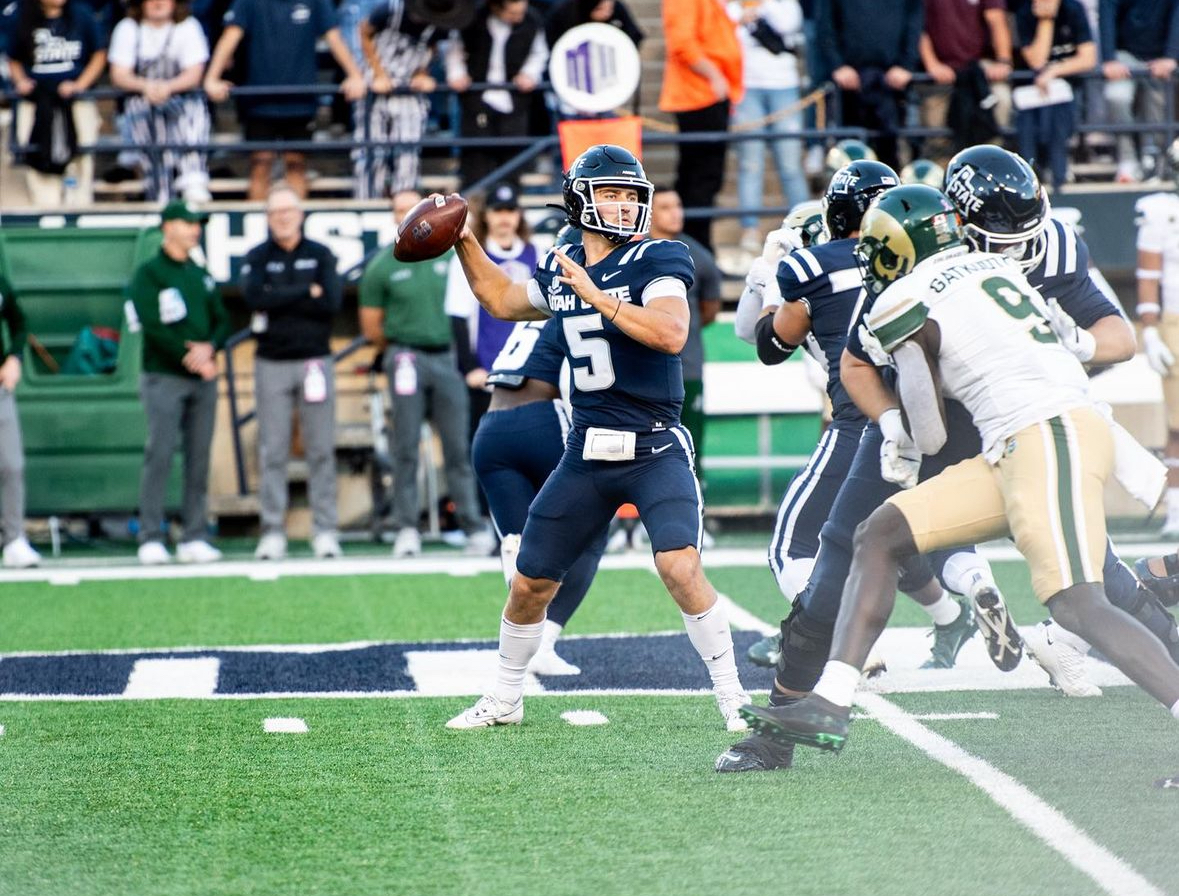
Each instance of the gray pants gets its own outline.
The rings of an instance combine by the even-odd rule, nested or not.
[[[1110,123],[1120,125],[1133,124],[1137,119],[1147,123],[1161,123],[1165,117],[1166,101],[1165,92],[1173,82],[1147,77],[1138,81],[1131,79],[1104,82],[1104,92]],[[1118,159],[1119,164],[1133,164],[1139,160],[1135,150],[1135,136],[1129,133],[1119,133],[1117,137]],[[1157,155],[1161,134],[1154,132],[1144,132],[1140,137],[1142,153],[1146,155]],[[1123,50],[1118,50],[1116,59],[1133,69],[1143,66],[1146,62]],[[1134,106],[1137,101],[1140,106],[1140,114],[1136,119]]]
[[[405,346],[390,345],[385,353],[384,368],[389,378],[391,395],[394,480],[393,517],[397,528],[417,527],[420,514],[417,480],[421,424],[428,417],[442,444],[448,490],[456,506],[458,520],[463,530],[469,533],[482,527],[469,451],[469,401],[467,387],[458,370],[454,352],[424,353]],[[413,356],[416,375],[416,387],[411,394],[399,395],[395,384],[398,355],[404,352]]]
[[[0,388],[0,523],[2,527],[3,543],[6,544],[24,535],[25,492],[25,462],[22,436],[14,396],[9,390]]]
[[[259,429],[261,523],[264,534],[283,533],[288,502],[288,465],[290,454],[292,413],[298,409],[305,456],[308,466],[308,488],[315,534],[336,532],[337,526],[335,439],[335,391],[333,363],[330,357],[319,358],[326,378],[326,398],[323,402],[310,403],[305,400],[303,387],[307,360],[274,361],[258,357],[255,366],[256,407]]]
[[[207,515],[207,495],[210,453],[217,398],[217,381],[207,381],[166,374],[143,373],[140,380],[140,394],[147,420],[147,438],[140,488],[140,542],[161,540],[166,490],[173,457],[178,444],[182,445],[184,458],[183,542],[206,539]]]

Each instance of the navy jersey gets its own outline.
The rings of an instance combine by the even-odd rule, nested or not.
[[[682,367],[678,356],[647,347],[625,334],[602,314],[581,300],[569,286],[560,282],[561,268],[552,252],[543,259],[527,288],[532,305],[557,319],[574,380],[571,399],[576,427],[599,426],[639,432],[668,429],[678,423],[684,395]],[[653,298],[684,296],[694,281],[694,266],[686,244],[669,240],[644,240],[620,245],[595,265],[586,268],[595,284],[606,293],[633,305],[642,305]],[[558,247],[577,264],[585,265],[585,249],[578,244]]]
[[[494,362],[487,378],[488,384],[510,389],[520,389],[526,379],[536,379],[560,388],[560,371],[565,358],[565,351],[559,337],[560,322],[555,318],[545,321],[530,321],[517,323]]]
[[[780,261],[777,274],[779,288],[784,302],[800,301],[806,304],[811,318],[811,332],[822,351],[828,372],[827,391],[833,405],[833,419],[843,421],[862,420],[863,416],[847,393],[839,377],[840,358],[848,338],[849,325],[859,306],[863,287],[861,271],[854,253],[856,239],[841,239],[817,246],[797,250]]]
[[[1046,230],[1046,251],[1043,259],[1027,276],[1029,283],[1041,293],[1045,300],[1055,299],[1080,327],[1087,329],[1104,317],[1122,314],[1089,275],[1089,252],[1085,243],[1072,226],[1052,218]]]

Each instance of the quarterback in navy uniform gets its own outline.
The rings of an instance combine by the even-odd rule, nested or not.
[[[540,645],[546,609],[572,566],[606,527],[621,503],[635,503],[648,532],[657,570],[682,613],[689,638],[707,667],[728,730],[744,730],[738,710],[746,699],[737,674],[731,633],[725,610],[703,572],[699,554],[703,520],[691,438],[679,421],[684,392],[679,353],[687,338],[690,316],[685,294],[695,275],[687,246],[676,241],[636,239],[647,232],[653,188],[637,158],[622,146],[598,145],[580,155],[564,178],[564,204],[571,223],[583,231],[583,245],[552,250],[527,284],[512,284],[466,230],[455,248],[475,296],[490,313],[503,319],[534,320],[556,317],[573,378],[573,421],[562,460],[530,506],[500,631],[498,676],[489,694],[446,724],[452,728],[469,729],[519,723],[523,717],[522,694],[526,667]]]

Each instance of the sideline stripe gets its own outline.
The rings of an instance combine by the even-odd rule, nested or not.
[[[139,581],[150,580],[248,578],[264,570],[279,577],[332,577],[378,575],[444,574],[466,576],[487,573],[503,574],[499,557],[480,558],[468,557],[457,553],[395,560],[387,556],[376,556],[319,560],[309,558],[278,561],[231,560],[207,565],[138,566],[132,558],[122,558],[110,564],[94,565],[92,561],[76,566],[70,561],[47,561],[46,567],[23,570],[0,570],[0,584],[53,581],[68,578],[71,585],[86,581]],[[766,569],[766,552],[764,548],[714,548],[702,553],[705,568],[755,567]],[[1121,557],[1130,559],[1174,553],[1175,545],[1167,542],[1115,540],[1115,550]],[[607,570],[654,570],[650,552],[605,556],[599,568]],[[1011,542],[992,542],[979,547],[979,555],[991,561],[1014,561],[1023,559]]]
[[[1096,842],[1059,812],[1018,781],[921,724],[893,703],[875,694],[859,693],[855,703],[872,713],[876,721],[938,762],[963,776],[990,796],[992,800],[1111,896],[1164,896],[1163,890],[1158,889],[1123,860]]]

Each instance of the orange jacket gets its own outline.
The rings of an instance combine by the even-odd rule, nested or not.
[[[742,53],[736,32],[736,24],[729,18],[722,0],[662,0],[662,13],[666,47],[666,61],[659,105],[662,111],[673,112],[697,110],[715,104],[717,100],[708,79],[692,71],[690,66],[702,59],[709,59],[719,68],[729,84],[729,98],[734,105],[741,100],[743,93],[743,70]]]

